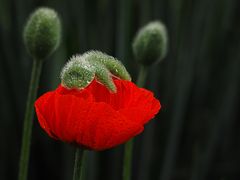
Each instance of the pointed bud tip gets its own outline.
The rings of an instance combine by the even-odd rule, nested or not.
[[[23,35],[25,44],[28,51],[33,58],[42,60],[49,56],[58,46],[60,41],[61,31],[61,23],[57,13],[52,9],[46,7],[42,7],[37,9],[30,15],[30,16],[25,26]]]
[[[155,21],[148,23],[146,26],[142,27],[136,35],[135,39],[134,39],[132,47],[133,47],[133,53],[135,57],[136,60],[140,63],[144,65],[150,65],[161,60],[166,56],[167,50],[167,40],[168,42],[167,31],[165,25],[159,21]]]

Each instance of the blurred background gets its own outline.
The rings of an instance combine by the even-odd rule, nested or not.
[[[0,0],[0,180],[12,180],[17,179],[18,165],[24,113],[32,64],[32,60],[26,52],[22,38],[22,31],[27,18],[34,9],[40,6],[48,6],[54,8],[60,15],[63,26],[61,45],[53,55],[48,58],[44,64],[39,90],[39,95],[56,88],[60,82],[59,75],[62,67],[71,55],[84,52],[91,49],[101,50],[120,59],[126,66],[135,81],[138,73],[138,67],[132,56],[131,44],[134,36],[138,29],[152,20],[160,20],[166,24],[169,34],[169,49],[167,57],[162,63],[151,67],[145,87],[153,91],[162,104],[161,112],[146,127],[144,133],[135,139],[132,180],[238,180],[240,176],[240,132],[239,128],[240,84],[240,0],[91,0]],[[67,180],[72,179],[74,156],[74,148],[69,145],[51,139],[42,131],[35,117],[34,122],[29,174],[29,180]],[[123,145],[110,150],[101,152],[87,152],[85,175],[86,180],[121,180],[122,174]]]

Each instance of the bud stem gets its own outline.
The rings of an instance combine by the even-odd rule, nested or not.
[[[134,138],[130,139],[125,145],[124,150],[124,154],[123,171],[123,180],[130,180],[131,178],[131,172],[132,160],[133,148]],[[143,65],[140,66],[140,71],[138,76],[137,83],[136,83],[138,87],[143,87],[145,84],[148,71],[148,67]]]
[[[36,98],[39,82],[42,66],[42,62],[44,61],[38,60],[34,60],[32,70],[30,83],[29,88],[28,96],[25,113],[24,123],[23,127],[22,144],[20,158],[19,165],[19,169],[18,180],[26,180],[27,178],[29,160],[30,150],[31,139],[33,119],[33,114],[34,102]]]
[[[137,81],[136,83],[138,87],[144,87],[145,84],[148,71],[148,67],[143,65],[141,65],[140,68],[140,70]]]
[[[82,180],[82,175],[83,165],[85,150],[81,149],[82,148],[78,148],[76,149],[75,158],[75,162],[73,176],[73,180]]]

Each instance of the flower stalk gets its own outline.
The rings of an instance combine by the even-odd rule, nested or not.
[[[136,83],[138,87],[143,87],[145,84],[149,66],[150,66],[155,63],[155,64],[161,62],[166,55],[167,51],[167,41],[168,41],[166,28],[165,25],[158,21],[154,22],[151,22],[145,26],[141,28],[137,34],[136,35],[132,45],[133,53],[135,60],[139,63],[140,67],[140,71],[138,76],[137,83]],[[123,172],[123,180],[130,180],[131,178],[131,168],[133,145],[134,139],[130,139],[125,145],[124,153]]]
[[[123,171],[123,180],[130,180],[131,178],[131,170],[132,160],[133,148],[134,138],[130,139],[125,145],[124,150],[124,154]],[[140,66],[140,71],[138,76],[137,83],[136,83],[138,87],[143,87],[145,85],[146,79],[148,72],[148,67],[143,65]]]
[[[140,65],[140,69],[137,81],[136,83],[138,87],[144,87],[144,85],[145,85],[148,72],[148,66]]]
[[[82,148],[78,148],[76,149],[75,158],[75,162],[73,176],[73,180],[82,180],[83,169],[84,163],[83,165],[84,159],[85,150],[81,149]]]
[[[30,150],[31,139],[33,120],[32,122],[33,116],[33,114],[34,102],[36,98],[39,82],[42,66],[43,61],[39,60],[34,60],[32,70],[28,96],[25,114],[23,129],[22,142],[21,152],[20,156],[19,169],[18,179],[21,180],[25,180],[27,179],[28,167],[29,158]]]
[[[44,8],[39,8],[32,13],[29,18],[24,28],[23,37],[26,48],[29,54],[33,59],[33,64],[31,78],[30,82],[27,102],[24,120],[23,128],[22,143],[20,156],[18,180],[26,180],[27,178],[29,159],[30,153],[31,137],[32,133],[34,102],[37,95],[37,91],[43,63],[46,58],[55,51],[59,44],[60,39],[61,25],[60,20],[56,12],[52,9],[42,7]]]
[[[123,167],[123,180],[130,180],[131,176],[131,168],[132,170],[131,165],[132,157],[133,143],[133,139],[129,140],[125,145],[124,150],[124,160],[123,164],[124,162]]]

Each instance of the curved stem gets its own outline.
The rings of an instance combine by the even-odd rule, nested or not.
[[[33,115],[34,102],[36,98],[39,82],[42,66],[42,61],[40,60],[34,60],[32,70],[30,83],[29,88],[27,103],[26,107],[25,114],[23,129],[22,142],[20,158],[19,165],[19,169],[18,180],[27,180],[28,166],[30,152],[31,136],[32,133]]]
[[[83,162],[84,152],[85,150],[78,148],[76,149],[75,158],[75,162],[73,176],[73,180],[82,180],[82,176]]]
[[[125,145],[124,152],[123,172],[123,180],[130,180],[131,178],[131,164],[132,160],[133,144],[134,140],[132,137],[132,139],[128,141]],[[138,87],[143,87],[145,85],[148,69],[148,67],[141,65],[140,70],[138,77],[137,82]]]

